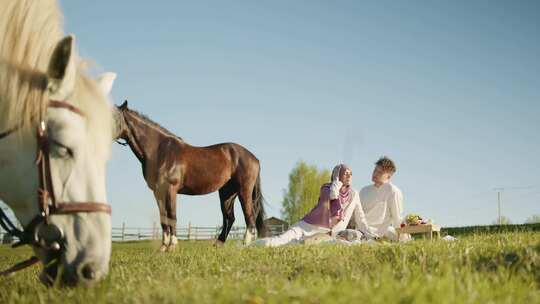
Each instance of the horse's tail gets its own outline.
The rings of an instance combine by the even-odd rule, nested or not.
[[[267,234],[267,227],[264,221],[266,216],[264,209],[264,198],[261,191],[260,170],[253,190],[252,199],[254,207],[254,211],[256,215],[256,225],[258,237],[265,237]]]

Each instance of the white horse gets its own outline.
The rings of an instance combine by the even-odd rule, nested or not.
[[[74,49],[74,36],[63,37],[62,15],[56,0],[0,0],[0,199],[8,205],[24,228],[24,242],[32,246],[37,257],[45,265],[40,277],[45,284],[75,285],[96,282],[108,273],[111,248],[111,228],[110,207],[106,204],[106,163],[109,157],[112,140],[112,116],[108,96],[114,77],[110,74],[95,81],[83,74],[83,61],[79,59]]]

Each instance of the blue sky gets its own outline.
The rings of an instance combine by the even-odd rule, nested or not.
[[[345,160],[353,169],[355,188],[369,184],[374,161],[381,155],[389,155],[399,166],[393,182],[403,190],[406,213],[418,213],[445,226],[490,224],[497,217],[497,187],[508,187],[502,192],[503,214],[519,224],[532,214],[540,214],[540,55],[540,1],[528,1],[189,1],[66,1],[62,3],[66,21],[66,32],[75,34],[80,52],[97,63],[96,71],[113,71],[119,74],[112,93],[115,104],[129,98],[131,107],[144,113],[193,145],[204,145],[232,141],[244,145],[261,160],[263,192],[268,202],[267,214],[279,217],[283,190],[287,187],[289,172],[300,158],[323,169]],[[149,227],[159,218],[152,192],[145,185],[138,160],[125,148],[115,144],[108,174],[108,195],[113,208],[113,225]],[[179,225],[221,225],[221,215],[217,193],[199,197],[178,196]],[[243,217],[238,202],[236,210],[237,225],[244,225]]]

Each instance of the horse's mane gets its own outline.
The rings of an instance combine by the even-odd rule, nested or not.
[[[154,127],[158,129],[164,133],[172,137],[174,137],[182,141],[183,141],[183,139],[165,128],[156,122],[152,120],[147,116],[137,111],[132,109],[127,109],[130,113],[135,115],[139,118],[143,120],[149,125]]]
[[[36,1],[30,0],[0,0],[0,57],[0,112],[3,122],[10,126],[22,124],[23,126],[29,124],[31,120],[44,111],[46,102],[44,95],[46,87],[46,79],[43,73],[47,68],[52,52],[56,44],[62,38],[62,16],[55,0]]]
[[[36,125],[35,119],[45,112],[48,101],[46,73],[50,59],[56,45],[63,38],[63,16],[60,10],[57,0],[0,0],[0,128],[11,128],[17,125],[26,128]],[[108,102],[95,102],[104,99],[95,82],[83,74],[83,63],[74,52],[77,65],[76,89],[68,102],[78,107],[86,114],[89,133],[98,134],[105,134],[98,130],[107,130],[111,133],[112,116]]]

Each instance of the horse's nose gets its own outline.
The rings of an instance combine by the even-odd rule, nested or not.
[[[103,277],[104,273],[104,271],[98,266],[100,265],[93,262],[85,262],[87,263],[82,263],[77,269],[77,276],[79,281],[85,285],[91,285],[97,282]]]
[[[80,268],[80,276],[84,279],[88,281],[94,281],[96,278],[97,277],[96,272],[92,264],[91,263],[87,263]]]

